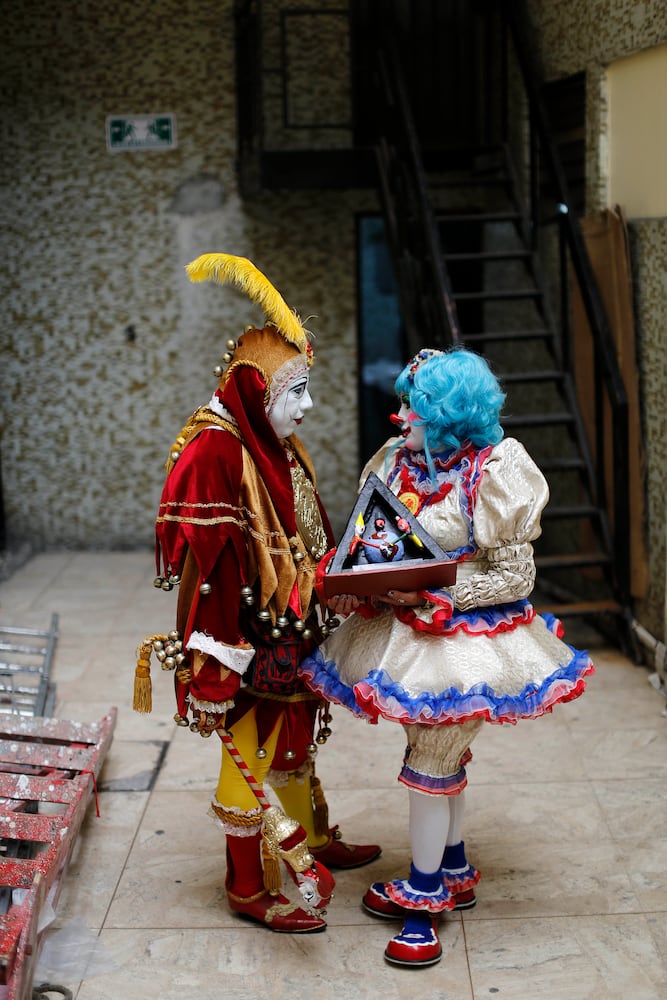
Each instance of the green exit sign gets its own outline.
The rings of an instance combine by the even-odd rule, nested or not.
[[[174,149],[176,145],[175,116],[170,113],[153,115],[135,115],[131,116],[111,115],[106,118],[107,149],[112,152],[154,149]]]

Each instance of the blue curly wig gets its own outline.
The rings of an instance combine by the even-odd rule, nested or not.
[[[497,379],[484,358],[464,348],[455,348],[443,353],[424,349],[407,365],[395,381],[395,390],[399,397],[408,395],[411,410],[422,419],[415,424],[424,427],[426,456],[433,476],[431,453],[458,449],[467,441],[478,447],[497,444],[503,437],[503,430],[499,422],[500,414],[505,398]]]

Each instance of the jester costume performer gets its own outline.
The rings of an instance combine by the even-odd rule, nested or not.
[[[315,719],[319,716],[318,744],[330,734],[326,704],[304,686],[297,673],[298,662],[327,633],[313,587],[317,562],[330,545],[331,531],[318,495],[310,457],[294,431],[312,402],[307,388],[313,353],[301,323],[264,276],[248,260],[224,254],[206,254],[186,267],[191,280],[234,281],[262,306],[269,321],[262,329],[248,327],[237,342],[227,341],[226,369],[218,368],[219,386],[209,403],[195,411],[172,447],[156,525],[158,587],[179,586],[176,629],[170,639],[153,641],[159,659],[175,667],[176,721],[205,737],[216,731],[222,740],[222,763],[212,810],[225,831],[227,848],[226,889],[231,910],[280,932],[314,932],[325,928],[321,913],[304,910],[281,892],[281,859],[300,872],[314,859],[333,885],[327,868],[358,868],[380,854],[379,846],[343,843],[337,828],[329,829],[326,804],[313,768]],[[262,784],[271,783],[291,825],[271,829]],[[253,781],[238,766],[241,759]],[[307,846],[297,836],[305,832]]]
[[[444,352],[422,349],[396,380],[401,407],[393,421],[402,427],[402,437],[389,440],[362,471],[361,483],[371,471],[381,478],[457,565],[456,583],[449,588],[405,593],[397,591],[362,601],[349,595],[332,599],[331,606],[351,616],[301,664],[310,689],[372,723],[381,717],[404,725],[408,745],[398,780],[409,789],[412,864],[409,877],[371,885],[362,902],[372,914],[405,921],[401,932],[390,940],[384,955],[391,963],[416,966],[433,964],[442,957],[435,919],[443,911],[473,907],[479,872],[467,861],[462,831],[466,763],[471,759],[470,744],[485,722],[500,724],[542,716],[559,703],[578,698],[593,667],[587,655],[562,642],[559,622],[536,613],[528,598],[536,582],[532,543],[540,534],[540,515],[549,498],[545,479],[518,440],[504,439],[498,416],[505,397],[484,358],[462,349]]]

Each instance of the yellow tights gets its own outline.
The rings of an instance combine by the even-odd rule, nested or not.
[[[234,723],[233,734],[234,744],[261,789],[272,763],[284,716],[280,716],[263,747],[267,755],[262,759],[255,757],[258,741],[255,713],[252,709],[240,720]],[[287,785],[274,789],[285,813],[302,825],[307,834],[308,845],[312,848],[323,846],[329,838],[326,834],[316,835],[310,780],[309,775],[302,775],[298,782],[295,773],[289,773]],[[223,743],[220,773],[216,794],[217,801],[226,808],[234,807],[246,812],[257,808],[258,801]]]

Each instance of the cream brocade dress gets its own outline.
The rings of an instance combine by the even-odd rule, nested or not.
[[[549,495],[545,478],[519,442],[510,438],[482,451],[465,450],[436,463],[441,500],[427,502],[435,491],[421,454],[398,449],[387,473],[384,462],[391,440],[371,460],[362,474],[362,483],[372,470],[417,513],[419,522],[458,565],[456,584],[442,591],[428,591],[435,606],[427,609],[396,608],[350,615],[302,665],[303,676],[314,691],[373,723],[380,717],[411,726],[446,728],[455,755],[446,766],[453,768],[470,739],[452,732],[464,723],[472,738],[481,722],[508,723],[549,713],[555,704],[576,698],[585,688],[584,677],[594,671],[588,655],[562,642],[560,623],[550,615],[538,616],[527,599],[536,581],[532,543],[540,534],[540,517]]]

